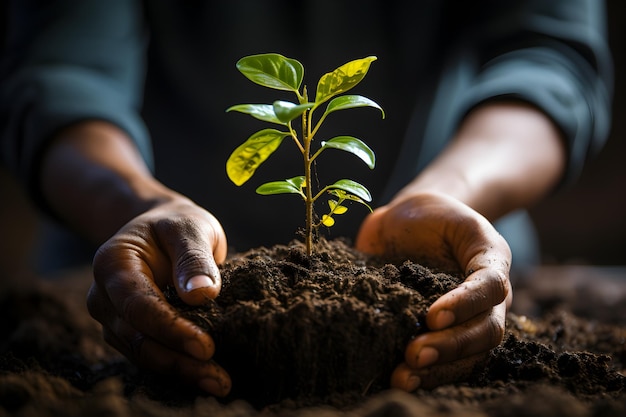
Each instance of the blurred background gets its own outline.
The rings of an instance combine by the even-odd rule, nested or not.
[[[622,0],[608,0],[609,32],[615,67],[615,91],[613,109],[613,126],[609,140],[597,158],[588,165],[577,183],[531,209],[531,215],[537,226],[542,247],[543,262],[547,265],[564,264],[613,266],[626,264],[626,24],[626,3]],[[19,188],[0,167],[0,280],[6,277],[16,277],[31,273],[29,251],[33,243],[37,225],[34,211]],[[0,14],[0,30],[5,17]]]
[[[613,109],[613,123],[611,135],[606,145],[597,158],[587,165],[582,177],[574,186],[543,202],[532,210],[531,214],[538,228],[542,245],[543,261],[548,264],[559,263],[594,264],[599,265],[626,265],[626,3],[622,0],[607,0],[609,31],[615,69],[615,91]]]

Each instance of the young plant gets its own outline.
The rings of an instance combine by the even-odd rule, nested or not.
[[[337,111],[360,107],[372,107],[380,110],[384,119],[384,112],[378,104],[368,98],[358,95],[341,95],[356,86],[365,76],[376,57],[372,56],[351,61],[324,75],[319,79],[313,102],[309,100],[306,86],[302,86],[304,67],[299,61],[272,53],[244,57],[237,62],[236,67],[242,74],[255,83],[265,87],[294,93],[298,103],[280,100],[270,104],[241,104],[230,107],[227,111],[235,111],[247,114],[260,120],[280,125],[282,130],[267,128],[253,134],[231,154],[226,164],[227,175],[233,183],[240,186],[250,179],[258,168],[281,144],[286,137],[291,137],[303,157],[304,175],[263,184],[255,192],[264,195],[292,193],[300,195],[304,201],[306,214],[305,241],[307,253],[312,254],[313,231],[322,225],[329,227],[335,224],[334,216],[345,213],[347,209],[343,202],[353,201],[363,204],[370,210],[371,195],[366,187],[350,179],[341,179],[318,190],[313,190],[312,179],[312,165],[325,149],[337,149],[351,153],[365,162],[371,170],[375,165],[375,154],[363,141],[351,136],[338,136],[321,142],[317,150],[313,151],[312,141],[329,114]],[[317,223],[314,214],[314,203],[327,193],[332,197],[328,200],[329,210]],[[319,118],[314,119],[314,114],[325,102],[329,102]],[[291,123],[300,118],[300,133],[296,131]]]

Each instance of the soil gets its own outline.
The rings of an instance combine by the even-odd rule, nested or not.
[[[462,278],[453,271],[435,273],[413,262],[385,263],[352,251],[344,241],[320,242],[321,250],[312,258],[305,257],[299,242],[232,255],[223,267],[223,290],[218,300],[199,310],[181,304],[171,288],[165,294],[183,315],[209,330],[217,342],[216,360],[230,372],[234,382],[232,394],[219,400],[165,377],[149,374],[135,368],[102,340],[99,327],[87,314],[83,298],[91,277],[88,269],[71,272],[56,280],[6,280],[0,296],[0,415],[59,416],[341,416],[626,416],[626,279],[601,280],[588,269],[583,280],[567,269],[554,269],[514,283],[516,301],[507,318],[507,331],[503,343],[491,352],[484,363],[440,388],[409,393],[388,389],[389,374],[401,357],[406,342],[427,329],[423,321],[427,308],[440,295],[457,285]]]

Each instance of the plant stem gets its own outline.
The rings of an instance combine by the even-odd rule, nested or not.
[[[313,242],[313,203],[311,171],[312,158],[310,152],[311,143],[310,128],[310,123],[308,119],[310,112],[306,111],[303,115],[303,138],[304,150],[303,154],[304,158],[305,182],[306,186],[305,189],[306,193],[305,204],[306,217],[305,236],[306,253],[309,258],[312,254]]]
[[[310,183],[311,185],[311,174],[310,163],[308,157],[305,157],[305,168],[306,166],[305,178],[307,186],[306,189],[306,199],[305,203],[306,217],[306,228],[305,233],[306,251],[308,256],[312,256],[313,238],[313,198]],[[309,148],[309,142],[306,147]]]
[[[302,113],[302,145],[301,150],[303,155],[305,176],[305,216],[306,220],[305,229],[305,243],[307,256],[312,256],[313,248],[313,231],[314,227],[313,220],[313,206],[316,198],[313,197],[311,171],[311,167],[316,155],[311,156],[311,144],[314,133],[312,134],[311,130],[313,109],[309,109]],[[302,95],[298,94],[299,103],[304,103],[308,102],[308,94],[306,86],[304,86]]]

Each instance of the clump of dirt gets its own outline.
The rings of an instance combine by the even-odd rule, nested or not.
[[[434,273],[420,265],[407,261],[397,265],[380,262],[354,250],[342,240],[325,241],[321,238],[312,257],[306,256],[304,245],[296,240],[289,244],[252,250],[232,258],[223,267],[223,286],[219,297],[207,306],[192,308],[181,303],[173,290],[168,293],[171,303],[178,307],[186,317],[213,335],[217,347],[215,358],[229,373],[234,381],[232,397],[245,399],[260,407],[287,399],[320,398],[347,393],[365,395],[387,388],[392,370],[402,359],[406,345],[410,339],[428,330],[425,321],[426,310],[437,298],[463,281],[461,275]]]

